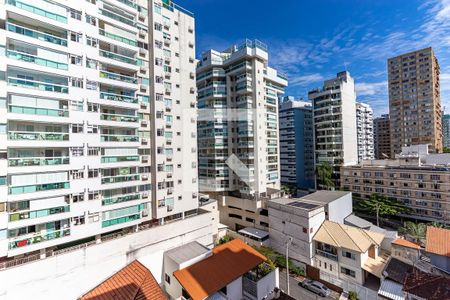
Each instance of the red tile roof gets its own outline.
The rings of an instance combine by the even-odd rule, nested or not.
[[[202,300],[213,294],[225,286],[268,259],[266,257],[239,239],[234,240],[216,247],[212,251],[213,255],[201,261],[183,269],[177,271],[173,273],[175,277],[192,298],[194,300]]]
[[[420,245],[414,243],[404,239],[397,239],[393,241],[392,244],[394,244],[410,248],[417,249],[421,249]]]
[[[160,287],[150,271],[138,261],[134,259],[134,261],[116,273],[80,298],[82,300],[167,300],[168,298]]]
[[[450,257],[450,230],[442,228],[438,228],[431,226],[427,226],[426,242],[426,246],[425,250],[428,252],[444,256]]]
[[[404,283],[403,287],[403,291],[421,298],[429,300],[437,300],[450,299],[450,278],[446,278],[443,276],[427,273],[421,271],[415,268],[414,268],[413,272],[407,274]]]

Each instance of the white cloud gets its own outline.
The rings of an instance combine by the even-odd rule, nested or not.
[[[381,82],[369,83],[365,82],[357,83],[355,84],[355,88],[358,96],[373,96],[375,95],[386,96],[387,92],[387,81],[383,81]]]
[[[289,78],[289,85],[292,86],[307,86],[313,83],[321,82],[325,79],[322,75],[318,73],[316,73],[307,75],[296,76],[292,78]]]

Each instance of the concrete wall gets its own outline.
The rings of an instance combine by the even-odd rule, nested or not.
[[[445,272],[450,272],[450,258],[448,257],[434,254],[428,253],[428,255],[430,258],[431,259],[431,263],[440,269],[447,271]]]
[[[352,195],[353,194],[349,193],[344,196],[336,200],[329,203],[326,207],[326,211],[328,214],[327,219],[334,222],[342,224],[344,224],[344,219],[348,216],[353,212],[352,201]]]
[[[229,284],[227,286],[227,298],[230,299],[241,299],[243,291],[242,290],[242,277],[240,277],[238,278]]]
[[[145,230],[114,240],[109,241],[93,246],[4,270],[0,272],[0,299],[76,299],[109,277],[135,259],[139,259],[145,266],[149,268],[158,282],[162,283],[163,252],[167,250],[195,240],[208,247],[212,246],[212,231],[209,212],[194,217]],[[184,231],[182,235],[177,234]]]
[[[271,272],[257,282],[257,299],[260,300],[266,299],[265,297],[270,296],[275,288],[275,287],[279,287],[279,269],[277,268]]]

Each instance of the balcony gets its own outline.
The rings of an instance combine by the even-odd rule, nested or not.
[[[108,10],[103,9],[99,9],[99,13],[110,18],[125,24],[134,27],[136,27],[136,22],[133,20],[135,19],[127,18],[116,13],[114,13]]]
[[[103,57],[126,63],[134,65],[137,65],[137,60],[134,58],[123,55],[118,54],[116,53],[103,50],[99,50],[99,55]]]
[[[33,63],[37,65],[53,68],[64,70],[68,70],[68,64],[64,63],[57,62],[37,57],[37,56],[32,55],[16,51],[11,50],[7,50],[7,57],[13,59],[28,62]]]
[[[102,134],[101,137],[101,141],[104,142],[139,142],[139,137],[134,135],[118,135],[106,134]]]
[[[112,93],[100,91],[100,99],[116,101],[122,102],[133,103],[137,104],[138,103],[138,99],[136,97],[125,95]]]
[[[21,186],[17,186],[9,187],[9,194],[12,195],[37,192],[54,190],[59,189],[66,189],[70,188],[70,183],[68,182],[61,182],[59,183],[50,183],[33,185]]]
[[[52,92],[61,93],[68,93],[68,86],[64,85],[52,84],[49,83],[32,80],[26,79],[24,78],[8,77],[8,85],[12,86],[19,87],[34,89]]]
[[[60,165],[69,164],[70,159],[68,158],[70,157],[22,157],[20,158],[12,158],[8,159],[8,166],[11,167],[15,167],[36,166],[49,166]]]
[[[103,120],[109,121],[124,122],[131,122],[135,123],[138,122],[138,117],[136,116],[129,115],[113,114],[103,113],[100,115],[100,119]]]
[[[124,162],[139,161],[139,156],[105,156],[101,157],[101,162],[104,163],[111,163]]]
[[[117,73],[105,71],[100,71],[100,78],[105,78],[122,82],[130,83],[135,84],[139,83],[138,82],[136,77],[135,77],[124,75]]]
[[[61,15],[51,12],[45,10],[21,1],[13,0],[7,0],[6,3],[8,4],[35,14],[63,23],[67,23],[67,17],[62,15]],[[41,5],[45,7],[51,6],[48,2],[46,6],[44,6],[42,2]],[[57,5],[52,5],[55,6]]]
[[[110,205],[118,203],[136,200],[138,200],[141,198],[140,193],[130,193],[132,194],[127,194],[123,195],[108,197],[102,199],[102,205]]]
[[[17,131],[9,131],[8,134],[8,138],[11,140],[24,140],[37,141],[35,140],[42,141],[68,141],[69,139],[69,133],[57,132],[39,132]]]
[[[33,211],[23,212],[10,214],[9,216],[9,220],[10,222],[23,220],[30,219],[39,218],[55,214],[70,212],[70,206],[68,205],[66,206],[56,207],[52,208]]]
[[[138,174],[132,174],[130,175],[122,175],[114,176],[102,177],[101,182],[102,184],[106,184],[122,182],[131,181],[135,181],[140,180],[140,175]]]
[[[129,45],[137,47],[137,41],[125,38],[115,34],[107,32],[103,29],[100,28],[99,30],[99,34],[101,35],[112,39]]]
[[[30,37],[43,41],[58,45],[67,47],[67,40],[66,38],[58,37],[58,36],[36,30],[31,29],[27,27],[21,26],[16,24],[8,23],[7,26],[7,30],[15,33]]]
[[[29,234],[9,243],[9,249],[14,249],[27,246],[34,244],[51,240],[64,237],[70,235],[70,228],[65,228],[67,229],[61,229],[52,231],[48,231],[44,230],[40,232]]]
[[[338,256],[335,254],[325,251],[318,249],[316,249],[316,254],[332,260],[337,261],[338,261]]]

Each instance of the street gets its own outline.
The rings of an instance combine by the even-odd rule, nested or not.
[[[290,296],[294,297],[295,299],[304,300],[326,300],[333,299],[335,298],[327,297],[321,297],[318,295],[300,286],[299,285],[297,280],[291,277],[289,278],[290,286]],[[286,275],[285,270],[279,272],[280,278],[279,277],[280,283],[280,289],[287,293],[286,280]]]

